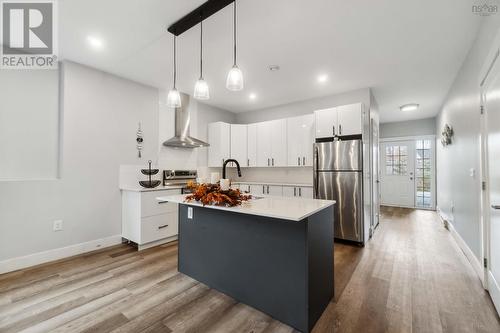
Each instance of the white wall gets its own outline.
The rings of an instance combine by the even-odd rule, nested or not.
[[[59,70],[2,70],[0,78],[0,180],[56,179],[58,174],[59,138]]]
[[[121,199],[118,187],[118,172],[120,164],[138,164],[151,159],[156,160],[158,148],[158,90],[70,62],[63,64],[62,147],[62,169],[61,178],[56,180],[34,181],[0,182],[0,261],[7,259],[121,234]],[[137,125],[141,120],[145,138],[143,160],[138,160],[135,142]],[[64,231],[52,232],[52,222],[61,218],[64,222]]]
[[[480,259],[480,181],[479,176],[480,164],[479,138],[480,128],[480,92],[479,88],[480,72],[493,41],[500,28],[500,20],[496,14],[492,16],[483,18],[483,23],[476,40],[469,53],[450,90],[436,121],[436,134],[439,141],[443,126],[448,123],[454,128],[453,144],[446,147],[437,144],[437,204],[441,211],[453,219],[453,224],[456,230],[476,256]],[[476,176],[470,177],[470,169],[476,170]]]
[[[380,137],[383,138],[397,137],[414,136],[431,135],[435,135],[436,131],[436,118],[428,118],[424,119],[414,120],[400,122],[396,122],[384,123],[380,124]]]

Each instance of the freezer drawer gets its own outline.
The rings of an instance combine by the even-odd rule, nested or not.
[[[362,140],[347,140],[345,141],[338,141],[318,143],[314,143],[314,169],[320,171],[334,171],[354,170],[358,171],[362,170]]]
[[[315,198],[321,199],[336,200],[334,212],[334,230],[335,238],[359,242],[363,242],[363,218],[362,195],[362,172],[315,172]]]

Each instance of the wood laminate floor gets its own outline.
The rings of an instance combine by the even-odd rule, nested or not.
[[[291,328],[250,307],[244,305],[177,272],[177,246],[175,243],[138,252],[127,246],[123,245],[37,267],[0,275],[0,332],[234,332],[272,333],[293,332]],[[381,223],[372,241],[364,248],[340,244],[335,245],[335,280],[336,296],[314,328],[313,333],[338,332],[500,332],[500,321],[487,294],[464,256],[454,243],[434,212],[386,208],[382,212]]]

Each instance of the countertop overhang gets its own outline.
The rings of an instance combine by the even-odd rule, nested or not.
[[[200,202],[195,201],[185,202],[187,195],[173,195],[171,196],[163,196],[155,198],[160,202],[170,202],[200,207],[244,214],[260,216],[295,221],[301,221],[310,216],[324,209],[334,205],[336,202],[332,200],[326,200],[302,198],[276,197],[258,197],[242,203],[240,206],[231,207],[210,205],[203,206]]]

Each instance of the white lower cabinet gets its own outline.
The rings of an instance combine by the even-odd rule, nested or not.
[[[138,191],[130,191],[122,190],[122,237],[137,244],[139,250],[147,248],[168,242],[177,239],[178,231],[178,204],[167,202],[157,202],[156,197],[181,194],[181,190],[166,190],[146,191],[142,192]]]
[[[309,198],[313,198],[313,188],[308,186],[283,186],[283,196],[288,197],[298,197]]]

